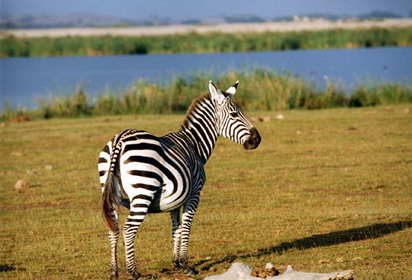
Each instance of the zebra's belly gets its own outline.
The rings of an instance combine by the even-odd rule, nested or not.
[[[158,181],[148,180],[145,178],[136,176],[132,176],[126,172],[122,174],[124,179],[123,182],[123,188],[126,195],[125,198],[133,205],[134,203],[139,204],[143,203],[148,205],[148,213],[170,212],[184,205],[188,198],[190,193],[190,187],[182,183],[183,179],[179,177],[175,177],[175,180],[172,181],[165,177]],[[147,202],[142,201],[144,198]],[[136,198],[141,201],[135,200]]]
[[[187,200],[188,196],[188,192],[177,193],[167,190],[173,188],[170,186],[163,186],[156,192],[152,201],[149,207],[149,213],[169,212],[181,207]]]
[[[148,208],[148,213],[155,213],[170,212],[178,208],[183,206],[186,201],[188,197],[189,196],[186,196],[179,200],[175,200],[173,201],[167,200],[167,197],[163,196],[162,198],[162,191],[164,194],[164,190],[161,186],[158,191],[155,194],[153,199]],[[121,204],[125,207],[129,209],[130,209],[130,202],[129,198],[125,197],[124,196],[121,200]]]

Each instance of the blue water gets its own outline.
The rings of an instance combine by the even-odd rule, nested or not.
[[[328,79],[339,83],[349,90],[358,82],[367,80],[380,81],[412,82],[412,47],[397,47],[393,48],[314,50],[263,52],[202,54],[181,54],[81,57],[21,58],[0,58],[0,109],[6,101],[11,107],[34,108],[37,104],[37,100],[42,97],[72,93],[76,85],[82,84],[88,93],[95,95],[108,90],[115,93],[120,92],[139,79],[147,79],[156,83],[162,83],[176,75],[185,75],[198,71],[210,72],[215,79],[224,72],[228,70],[238,70],[242,71],[254,67],[263,67],[273,69],[277,71],[287,71],[316,83],[319,87],[323,87]],[[205,92],[207,88],[207,81],[205,81]]]

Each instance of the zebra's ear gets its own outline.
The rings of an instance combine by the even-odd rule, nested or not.
[[[224,100],[225,97],[220,90],[216,87],[212,81],[209,81],[209,91],[211,95],[212,100],[215,100],[220,102]]]
[[[237,90],[237,88],[239,81],[236,81],[235,84],[228,88],[225,93],[230,97],[233,97],[235,94]]]

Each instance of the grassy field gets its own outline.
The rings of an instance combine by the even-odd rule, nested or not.
[[[5,37],[0,40],[0,57],[34,57],[57,56],[78,56],[140,54],[175,53],[199,53],[234,52],[263,51],[309,49],[350,48],[378,47],[389,46],[410,46],[412,42],[412,27],[402,28],[379,28],[357,29],[339,29],[308,31],[278,32],[264,32],[260,33],[250,32],[243,32],[230,34],[219,32],[201,34],[197,33],[164,35],[160,36],[110,36],[112,35],[83,37],[77,36],[69,36],[57,38],[42,37],[38,38],[21,38],[10,36]]]
[[[282,273],[288,263],[301,271],[324,272],[353,269],[356,279],[412,279],[412,103],[395,106],[314,110],[290,110],[267,113],[250,113],[248,116],[272,120],[255,123],[262,137],[262,145],[256,151],[246,151],[240,146],[223,139],[219,140],[214,153],[206,166],[208,178],[194,222],[189,251],[190,260],[200,272],[199,278],[223,272],[236,260],[261,268],[267,262],[273,262]],[[145,129],[159,135],[178,129],[183,119],[183,115],[136,115],[126,116],[40,120],[18,123],[3,123],[0,127],[0,151],[2,158],[0,165],[0,221],[0,279],[108,279],[110,253],[106,230],[99,207],[100,192],[96,164],[99,150],[115,133],[125,128]],[[148,215],[136,240],[138,266],[143,273],[156,272],[161,279],[173,278],[159,272],[162,268],[171,267],[172,247],[169,214]],[[29,181],[29,188],[19,193],[13,187],[19,178]],[[121,279],[126,279],[122,245],[120,245]],[[278,113],[285,115],[283,120],[275,119]]]

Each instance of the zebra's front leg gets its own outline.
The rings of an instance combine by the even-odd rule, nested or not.
[[[197,274],[197,271],[193,268],[189,266],[188,259],[188,246],[192,222],[198,205],[199,199],[199,195],[197,195],[192,198],[185,204],[183,212],[182,219],[180,234],[180,243],[178,263],[180,269],[188,276]]]
[[[117,254],[117,246],[119,234],[118,221],[118,216],[116,212],[113,212],[112,215],[114,223],[114,227],[115,231],[109,230],[109,240],[111,248],[111,255],[110,274],[110,280],[117,280],[118,278]]]
[[[172,226],[173,249],[173,262],[175,269],[179,269],[180,266],[179,261],[180,250],[181,236],[181,208],[178,208],[171,212]]]

